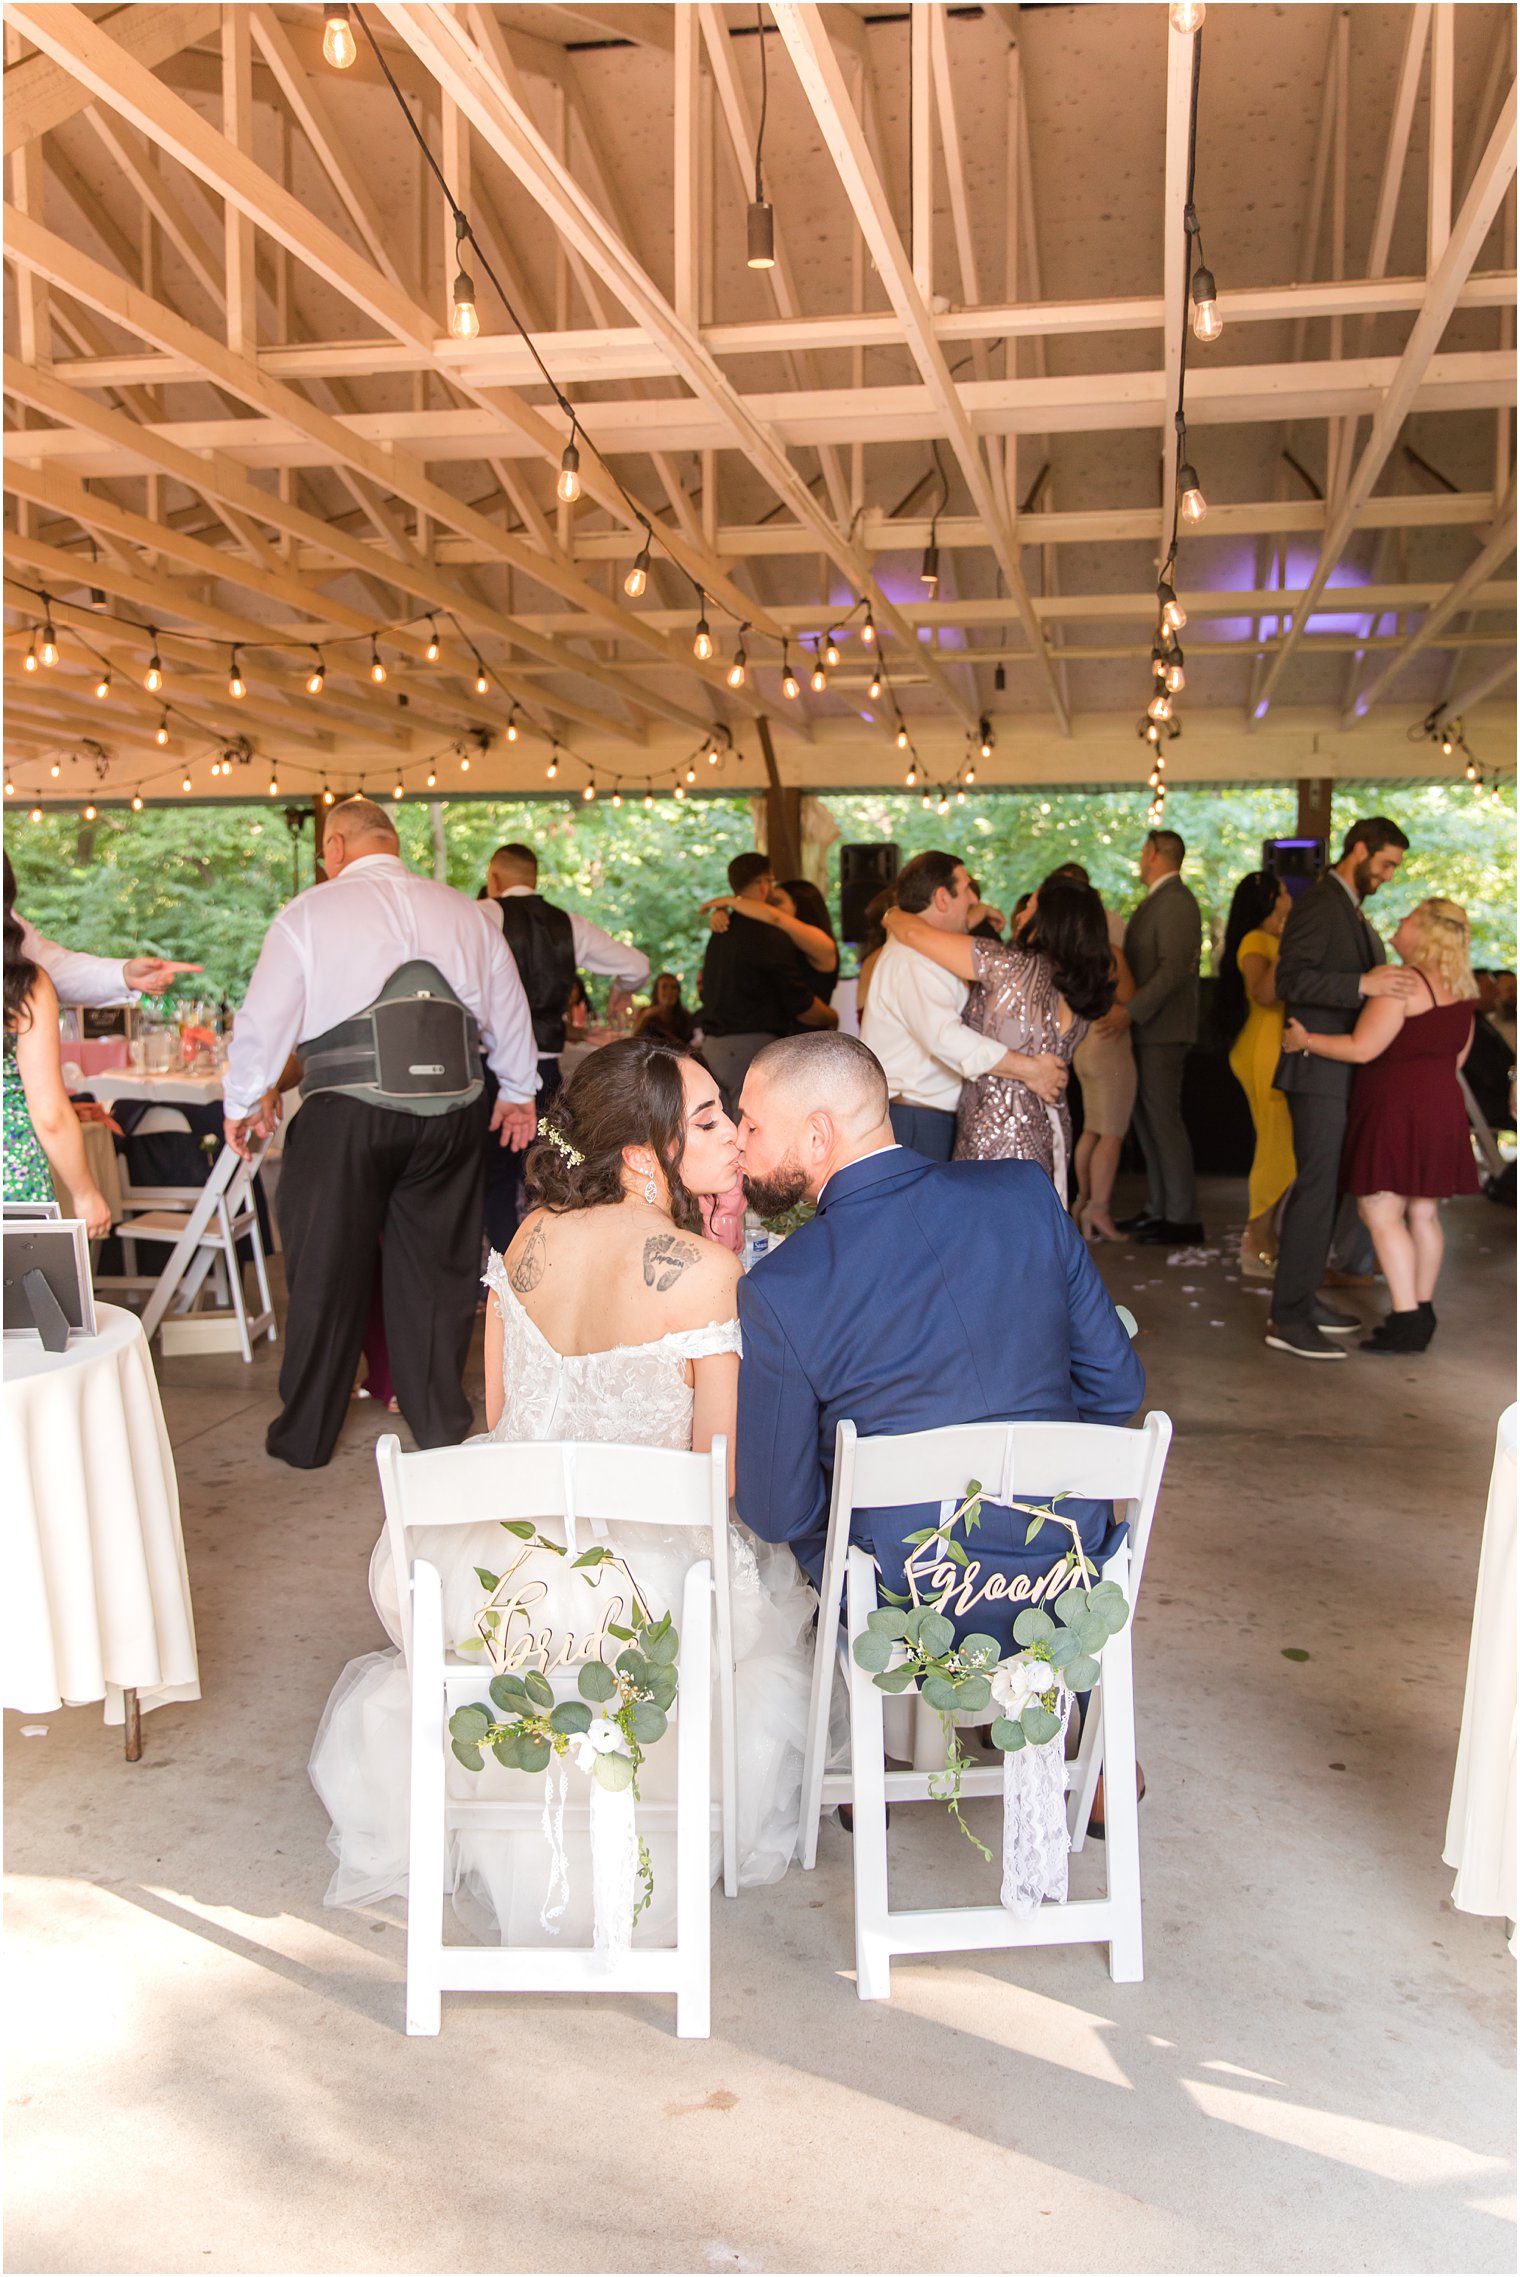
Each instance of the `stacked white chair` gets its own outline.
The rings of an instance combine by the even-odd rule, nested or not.
[[[147,1292],[141,1323],[150,1340],[171,1313],[208,1324],[215,1316],[193,1310],[210,1276],[216,1293],[224,1295],[245,1363],[253,1359],[253,1340],[263,1335],[273,1342],[277,1332],[253,1185],[269,1141],[258,1142],[247,1161],[225,1144],[204,1187],[123,1187],[123,1216],[116,1229],[124,1247],[129,1272],[97,1283],[97,1288]],[[248,1312],[237,1248],[246,1240],[251,1251],[258,1294],[258,1312]],[[156,1277],[137,1274],[136,1247],[140,1242],[170,1252]]]
[[[858,1994],[863,2000],[888,1998],[893,1955],[1106,1941],[1111,1975],[1118,1982],[1140,1982],[1143,1966],[1132,1660],[1133,1615],[1171,1436],[1170,1418],[1155,1412],[1136,1430],[1081,1424],[992,1422],[892,1437],[860,1438],[847,1420],[838,1429],[803,1782],[801,1863],[815,1866],[821,1811],[840,1802],[852,1806]],[[1041,1504],[1058,1495],[1113,1501],[1130,1531],[1102,1571],[1126,1592],[1132,1619],[1106,1646],[1073,1771],[1068,1816],[1073,1851],[1084,1844],[1100,1773],[1105,1771],[1106,1894],[1044,1905],[1025,1918],[996,1905],[893,1911],[889,1905],[886,1820],[888,1801],[926,1801],[943,1764],[888,1771],[885,1758],[884,1694],[854,1661],[853,1646],[878,1603],[875,1562],[848,1539],[853,1510],[962,1500],[973,1478],[996,1499]],[[829,1709],[837,1658],[844,1663],[850,1710],[850,1769],[827,1770]],[[964,1796],[1002,1794],[1001,1757],[964,1774]],[[847,1595],[843,1640],[837,1626],[842,1595]]]
[[[721,1827],[725,1890],[737,1890],[736,1770],[726,1442],[718,1439],[708,1455],[588,1443],[495,1443],[404,1454],[395,1435],[386,1435],[376,1450],[412,1700],[406,2030],[413,2035],[439,2032],[443,1991],[675,1993],[679,2037],[707,2037],[710,2029],[710,1851],[713,1826]],[[593,1547],[599,1523],[710,1531],[712,1549],[687,1572],[681,1607],[669,1608],[680,1630],[680,1688],[672,1720],[677,1759],[677,1802],[639,1805],[640,1825],[647,1830],[675,1828],[677,1941],[670,1947],[637,1946],[613,1961],[589,1947],[454,1946],[443,1942],[450,1830],[458,1828],[537,1831],[543,1815],[536,1784],[523,1777],[521,1802],[459,1798],[447,1793],[448,1719],[461,1706],[487,1700],[490,1670],[451,1654],[445,1641],[439,1573],[411,1548],[412,1529],[478,1523],[483,1519],[561,1522],[571,1549]],[[721,1792],[714,1798],[712,1770],[712,1654],[717,1649]],[[577,1698],[574,1667],[549,1673],[557,1700]],[[587,1823],[588,1803],[567,1805],[566,1824]]]

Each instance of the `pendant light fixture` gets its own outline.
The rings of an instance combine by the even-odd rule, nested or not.
[[[744,648],[741,628],[739,642],[726,675],[727,684],[731,689],[738,690],[745,685],[747,674],[747,656]]]
[[[157,643],[157,628],[150,627],[150,638],[153,645],[147,670],[144,677],[144,687],[150,693],[158,693],[163,684],[163,669]]]
[[[247,688],[240,671],[238,646],[231,647],[229,663],[228,695],[237,701],[246,697]]]
[[[384,684],[387,678],[387,671],[379,652],[376,638],[372,635],[369,674],[371,682],[376,685]]]
[[[556,488],[557,496],[562,503],[572,504],[581,496],[580,455],[577,446],[578,425],[572,420],[571,436],[562,453]]]
[[[763,146],[768,108],[768,64],[763,9],[757,3],[756,24],[760,57],[761,97],[755,151],[754,197],[747,211],[747,266],[754,270],[769,270],[775,266],[774,211],[764,197],[763,172]]]
[[[313,647],[314,661],[305,682],[307,692],[314,696],[322,694],[325,686],[325,663],[319,648]]]
[[[168,745],[170,738],[170,733],[167,713],[163,713],[155,733],[154,740],[158,747],[162,748]]]
[[[468,233],[468,224],[463,212],[456,212],[454,217],[456,236],[456,274],[453,281],[449,323],[450,334],[457,339],[465,340],[479,337],[480,322],[472,277],[463,265],[463,247]]]
[[[58,662],[59,654],[55,629],[51,620],[49,596],[45,592],[42,596],[44,611],[44,616],[39,654],[41,663],[45,668],[53,668]]]
[[[789,700],[795,700],[799,696],[800,688],[799,683],[790,663],[788,644],[783,640],[783,673],[781,685],[783,696]]]
[[[827,636],[823,653],[826,665],[831,669],[837,668],[841,661],[841,653],[838,646],[836,633],[831,629]]]
[[[430,637],[425,652],[425,660],[430,664],[438,662],[441,654],[441,645],[435,620],[429,617]]]
[[[882,691],[882,683],[879,671],[874,670],[869,684],[868,693],[870,700],[874,701],[879,699]]]
[[[35,631],[28,649],[23,658],[23,670],[28,673],[34,673],[38,668],[38,661]]]
[[[624,579],[624,592],[631,599],[640,598],[646,591],[651,563],[650,534],[649,525],[644,523],[645,541]]]
[[[94,692],[97,699],[102,700],[109,698],[111,691],[111,675],[108,669],[104,669],[101,674],[95,686]]]
[[[1193,526],[1201,525],[1207,514],[1207,502],[1201,489],[1195,468],[1188,462],[1179,468],[1177,477],[1180,493],[1180,513],[1183,520]]]
[[[705,592],[699,586],[698,590],[699,606],[699,617],[693,641],[693,654],[698,661],[703,662],[710,660],[713,654],[713,644],[709,627],[705,614]]]
[[[863,645],[869,647],[874,645],[876,638],[876,628],[869,603],[867,603],[860,636]]]

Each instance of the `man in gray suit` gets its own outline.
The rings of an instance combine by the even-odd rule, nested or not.
[[[1184,1063],[1197,1034],[1202,925],[1199,905],[1180,877],[1186,846],[1178,833],[1160,828],[1148,833],[1138,861],[1146,896],[1129,920],[1123,948],[1137,987],[1133,997],[1097,1023],[1099,1034],[1118,1034],[1131,1025],[1139,1086],[1133,1120],[1145,1155],[1149,1189],[1147,1209],[1123,1227],[1140,1243],[1159,1244],[1202,1240],[1203,1230],[1198,1220],[1193,1155],[1180,1108]]]
[[[1296,900],[1284,930],[1276,972],[1277,993],[1289,1014],[1315,1033],[1350,1034],[1366,998],[1385,995],[1415,997],[1421,985],[1414,973],[1387,965],[1383,944],[1364,914],[1364,902],[1396,873],[1410,840],[1393,821],[1380,817],[1354,822],[1346,835],[1341,860]],[[1305,1359],[1341,1360],[1346,1354],[1329,1336],[1356,1331],[1362,1323],[1328,1308],[1318,1294],[1325,1270],[1336,1216],[1340,1162],[1353,1072],[1353,1066],[1305,1053],[1281,1056],[1274,1083],[1286,1094],[1292,1123],[1297,1176],[1288,1193],[1281,1224],[1272,1316],[1265,1337],[1269,1346]]]

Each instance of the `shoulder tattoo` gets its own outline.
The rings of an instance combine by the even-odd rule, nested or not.
[[[542,1281],[546,1264],[546,1245],[542,1226],[531,1233],[519,1257],[509,1273],[509,1283],[516,1294],[525,1295],[535,1290]]]
[[[674,1234],[660,1234],[649,1237],[644,1244],[643,1257],[644,1278],[647,1284],[661,1294],[673,1287],[683,1271],[699,1262],[700,1252],[695,1244]]]

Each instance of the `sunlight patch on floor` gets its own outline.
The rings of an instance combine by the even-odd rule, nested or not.
[[[1344,2114],[1253,2095],[1207,2082],[1183,2080],[1184,2089],[1205,2116],[1390,2181],[1417,2185],[1452,2181],[1502,2170],[1504,2162],[1439,2137]]]
[[[1099,2034],[1117,2029],[1113,2021],[975,1970],[940,1968],[929,1970],[894,1970],[892,1982],[893,2006],[924,2021],[957,2030],[1019,2055],[1046,2062],[1107,2085],[1128,2089],[1132,2084]]]

